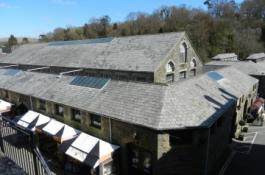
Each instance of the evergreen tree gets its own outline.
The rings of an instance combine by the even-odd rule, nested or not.
[[[14,46],[18,44],[17,38],[13,35],[10,35],[10,36],[8,40],[8,45],[9,47]]]

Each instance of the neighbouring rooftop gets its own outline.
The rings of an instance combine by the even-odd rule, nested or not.
[[[265,75],[265,62],[263,66],[262,64],[264,63],[255,63],[251,61],[236,61],[232,62],[224,61],[213,61],[206,63],[204,67],[203,66],[204,71],[203,69],[204,72],[208,72],[208,71],[222,68],[231,66],[249,75]]]
[[[212,60],[216,60],[227,61],[237,61],[238,60],[238,56],[234,53],[222,53],[224,54],[219,54],[213,57],[212,56]]]
[[[254,53],[256,54],[251,54],[250,56],[245,59],[249,60],[254,60],[265,59],[265,53]]]

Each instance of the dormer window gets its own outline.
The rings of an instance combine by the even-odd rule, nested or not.
[[[170,61],[167,65],[166,68],[166,72],[168,73],[172,73],[175,69],[174,63]]]
[[[183,42],[180,46],[180,62],[185,63],[187,62],[187,48],[188,48],[185,42]]]

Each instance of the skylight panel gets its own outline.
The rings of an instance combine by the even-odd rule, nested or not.
[[[7,69],[5,73],[3,74],[5,75],[14,76],[19,72],[21,71],[17,69]]]
[[[103,88],[105,85],[109,80],[109,79],[93,77],[83,76],[76,76],[70,83],[70,85],[74,85],[79,86],[92,88],[99,89]]]
[[[224,78],[224,77],[217,72],[215,71],[211,71],[207,73],[210,78],[216,81],[218,81]]]

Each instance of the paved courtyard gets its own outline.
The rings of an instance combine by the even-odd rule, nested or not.
[[[249,128],[249,132],[244,134],[245,136],[244,141],[240,142],[239,141],[235,143],[235,149],[234,154],[230,157],[231,159],[227,161],[227,165],[224,170],[224,171],[219,174],[220,175],[236,175],[234,174],[243,175],[264,175],[265,173],[264,169],[265,161],[265,127],[258,127],[252,126]]]
[[[0,155],[0,174],[3,175],[26,175],[26,173],[14,163],[14,162],[7,158]]]

